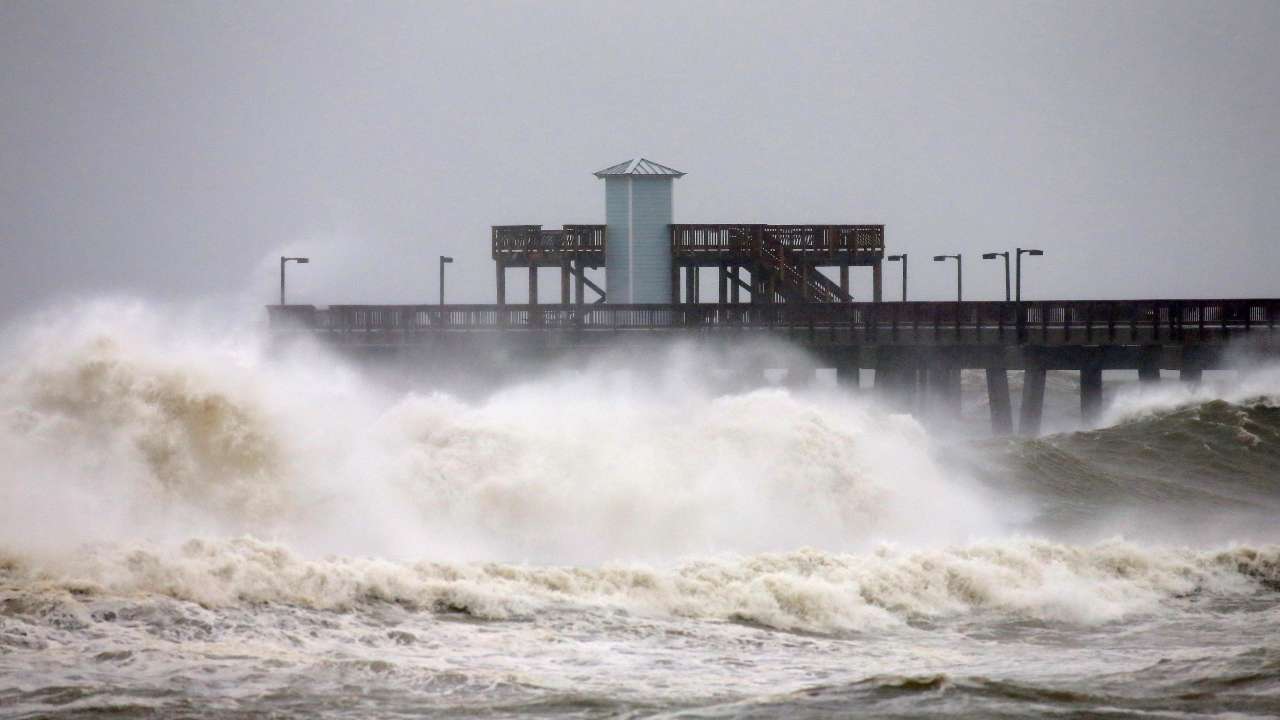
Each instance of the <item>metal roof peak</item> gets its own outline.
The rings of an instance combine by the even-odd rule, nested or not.
[[[682,177],[685,173],[642,157],[638,157],[609,167],[594,173],[595,177],[624,176],[667,177],[677,178]]]

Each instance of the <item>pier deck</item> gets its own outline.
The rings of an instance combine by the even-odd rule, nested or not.
[[[1183,380],[1198,382],[1203,371],[1228,367],[1227,345],[1265,356],[1280,357],[1280,299],[1176,300],[969,302],[593,305],[334,305],[324,308],[307,305],[270,306],[271,331],[280,339],[303,334],[358,352],[414,352],[425,358],[448,355],[465,358],[470,372],[494,358],[518,358],[513,366],[527,371],[530,362],[561,361],[628,342],[677,338],[741,346],[758,339],[777,339],[806,350],[812,366],[787,371],[804,372],[818,366],[835,368],[842,383],[856,385],[860,369],[874,369],[876,391],[906,404],[925,391],[958,409],[960,369],[986,369],[994,432],[1007,433],[1013,429],[1006,371],[1025,371],[1020,430],[1028,435],[1039,432],[1045,371],[1055,369],[1080,371],[1081,409],[1087,422],[1097,417],[1102,405],[1101,371],[1113,369],[1137,370],[1143,382],[1158,382],[1161,369],[1179,371]]]

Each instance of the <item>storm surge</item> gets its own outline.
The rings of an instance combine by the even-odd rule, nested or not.
[[[814,677],[866,678],[948,668],[954,643],[1009,636],[1036,645],[1054,633],[1111,633],[1118,623],[1135,623],[1183,643],[1182,623],[1226,623],[1268,612],[1280,583],[1280,540],[1271,520],[1280,508],[1280,376],[1262,368],[1216,386],[1119,395],[1103,428],[1032,439],[948,437],[861,394],[830,388],[725,390],[695,380],[727,358],[686,346],[600,357],[583,367],[552,369],[479,394],[406,388],[310,345],[273,349],[254,331],[175,330],[169,316],[143,304],[95,303],[6,330],[0,377],[0,659],[9,656],[18,688],[0,698],[39,710],[43,675],[79,677],[44,651],[58,646],[120,667],[113,688],[144,669],[158,677],[199,657],[246,656],[246,668],[229,663],[217,677],[274,677],[282,666],[341,685],[355,666],[399,673],[468,671],[461,684],[485,697],[521,667],[519,702],[540,697],[566,663],[611,663],[636,652],[635,666],[593,689],[602,697],[694,705],[808,686]],[[758,670],[674,677],[659,668],[744,652],[745,632],[772,655]],[[1016,660],[973,648],[973,661],[996,672],[1013,664],[1046,671],[1078,661],[1082,676],[1101,671],[1087,660],[1039,648]],[[824,658],[842,638],[873,644],[853,676]],[[1113,660],[1128,668],[1156,662],[1149,652],[1118,648]],[[421,692],[420,676],[386,681]],[[316,665],[334,653],[357,665]],[[543,632],[569,644],[548,652]],[[902,654],[902,647],[931,648],[923,658]],[[505,661],[483,650],[499,641]],[[651,649],[653,637],[678,638]]]

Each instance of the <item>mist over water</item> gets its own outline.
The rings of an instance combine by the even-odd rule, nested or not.
[[[925,673],[919,692],[989,693],[974,677],[1024,682],[1049,693],[1059,683],[1105,686],[1102,675],[1195,658],[1209,642],[1219,648],[1205,662],[1244,667],[1264,680],[1243,692],[1247,707],[1275,708],[1280,675],[1266,629],[1280,630],[1277,469],[1280,465],[1280,370],[1263,366],[1189,387],[1119,388],[1101,429],[1060,433],[1036,440],[976,438],[968,427],[953,433],[834,387],[727,389],[705,370],[732,365],[732,358],[684,345],[612,354],[476,391],[433,387],[430,370],[397,383],[308,343],[273,351],[255,328],[205,325],[143,303],[95,302],[44,314],[4,330],[0,373],[0,670],[0,705],[31,713],[55,707],[50,688],[70,693],[69,711],[109,701],[159,708],[195,693],[226,709],[362,714],[372,706],[332,704],[353,686],[385,688],[387,703],[501,715],[547,702],[600,703],[597,712],[665,712],[712,704],[732,716],[764,694],[823,686],[841,698],[872,702],[899,678]],[[173,685],[198,667],[215,681]],[[1222,674],[1192,663],[1186,676]],[[263,700],[286,686],[289,702]],[[1155,680],[1133,692],[1160,694]],[[980,406],[966,419],[985,424]]]

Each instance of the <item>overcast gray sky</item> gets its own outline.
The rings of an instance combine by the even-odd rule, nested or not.
[[[435,301],[437,254],[451,254],[450,299],[491,303],[495,286],[487,226],[504,223],[603,222],[603,185],[590,172],[639,154],[688,172],[676,185],[677,222],[884,222],[891,251],[913,253],[912,293],[921,299],[951,297],[953,270],[924,260],[939,251],[965,253],[967,299],[997,299],[1002,293],[1001,269],[978,253],[1021,245],[1047,250],[1028,270],[1026,293],[1041,298],[1277,296],[1280,261],[1280,2],[855,3],[661,2],[629,3],[9,2],[0,12],[0,317],[73,294],[129,293],[165,299],[240,293],[271,303],[281,249],[312,255],[313,265],[291,270],[291,301],[324,303]],[[899,281],[890,267],[885,295],[895,298]],[[868,274],[858,273],[854,292],[866,298]]]

